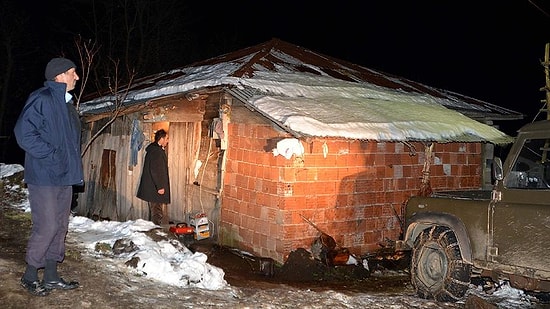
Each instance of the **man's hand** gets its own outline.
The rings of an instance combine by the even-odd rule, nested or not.
[[[165,190],[166,189],[162,188],[157,190],[158,194],[163,195],[165,194]]]

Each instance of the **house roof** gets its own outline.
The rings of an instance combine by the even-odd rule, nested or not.
[[[212,87],[224,87],[243,102],[294,134],[304,136],[331,137],[386,141],[434,141],[442,142],[459,141],[479,141],[499,144],[511,142],[511,138],[491,126],[485,125],[481,121],[522,119],[522,114],[505,108],[453,92],[436,88],[320,54],[277,39],[273,39],[264,43],[186,66],[136,80],[129,89],[123,103],[126,107],[169,95],[182,94]],[[84,115],[105,113],[114,107],[115,96],[104,96],[80,104],[80,112]]]

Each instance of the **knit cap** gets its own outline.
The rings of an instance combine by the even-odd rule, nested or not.
[[[73,61],[70,60],[65,58],[54,58],[50,60],[50,61],[47,65],[45,71],[45,76],[46,80],[54,80],[56,76],[67,71],[68,70],[72,68],[76,68],[76,66]]]

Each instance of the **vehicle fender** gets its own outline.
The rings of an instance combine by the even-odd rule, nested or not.
[[[453,230],[457,238],[460,248],[463,260],[471,265],[472,261],[472,253],[470,241],[466,228],[462,221],[456,217],[450,214],[440,213],[423,212],[412,215],[408,221],[407,228],[405,233],[404,240],[408,247],[413,248],[415,240],[421,232],[427,228],[434,226],[446,226]]]

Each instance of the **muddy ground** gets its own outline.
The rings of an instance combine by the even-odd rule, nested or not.
[[[82,287],[69,291],[53,291],[48,297],[37,297],[31,295],[18,284],[25,267],[24,255],[31,224],[30,214],[12,207],[13,199],[23,198],[20,192],[0,190],[2,197],[0,201],[0,303],[2,308],[143,308],[154,306],[156,308],[175,308],[177,303],[193,304],[194,308],[209,307],[207,299],[222,298],[240,298],[244,295],[233,295],[237,291],[255,293],[250,287],[267,289],[284,284],[299,289],[329,289],[353,291],[392,291],[412,293],[407,274],[387,277],[371,277],[372,271],[389,267],[402,268],[403,263],[385,260],[371,260],[369,271],[361,266],[328,266],[312,258],[308,251],[302,248],[292,252],[284,265],[274,265],[272,275],[263,268],[266,264],[264,260],[248,256],[233,248],[221,247],[211,240],[203,240],[187,244],[192,251],[204,252],[208,257],[208,263],[222,268],[225,273],[225,280],[236,290],[219,293],[211,293],[207,291],[184,291],[180,288],[174,288],[143,278],[135,277],[109,269],[89,256],[83,254],[82,250],[69,236],[67,240],[67,252],[65,260],[59,267],[60,274],[67,280],[78,280]],[[155,233],[150,233],[153,238]]]

